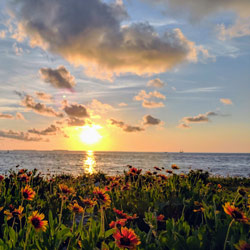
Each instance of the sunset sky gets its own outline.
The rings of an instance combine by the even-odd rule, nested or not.
[[[123,0],[112,1],[86,0],[1,0],[0,5],[0,150],[25,149],[48,150],[58,149],[77,150],[150,151],[174,152],[182,150],[186,152],[250,152],[250,0],[244,0]]]

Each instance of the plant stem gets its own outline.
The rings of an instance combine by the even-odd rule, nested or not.
[[[27,232],[26,233],[26,237],[24,247],[23,249],[26,250],[28,239],[31,229],[31,228],[29,225]]]
[[[223,250],[227,249],[226,248],[226,246],[229,234],[230,230],[231,227],[234,221],[234,218],[229,225],[228,228],[225,240],[224,245],[224,246]]]

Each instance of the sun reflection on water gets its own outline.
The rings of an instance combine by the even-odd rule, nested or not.
[[[93,151],[92,150],[88,150],[86,153],[86,158],[85,158],[83,166],[85,173],[90,174],[96,173],[95,166],[96,168],[96,163]]]

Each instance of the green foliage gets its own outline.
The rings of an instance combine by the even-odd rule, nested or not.
[[[160,170],[155,174],[143,174],[138,170],[134,172],[125,172],[123,176],[109,177],[102,173],[98,173],[94,175],[84,175],[77,177],[66,175],[57,176],[50,179],[40,176],[36,170],[29,172],[25,169],[18,172],[11,171],[9,176],[0,181],[0,250],[11,249],[39,249],[43,250],[58,249],[119,249],[114,234],[125,226],[117,224],[115,228],[108,226],[112,221],[116,222],[121,219],[126,217],[125,227],[133,229],[135,234],[141,239],[136,249],[183,250],[219,250],[224,248],[228,250],[235,249],[235,245],[241,240],[246,241],[250,238],[250,225],[232,218],[224,212],[223,207],[227,201],[236,208],[248,218],[250,217],[250,180],[246,178],[227,178],[209,177],[208,172],[192,171],[187,175],[170,174],[166,177]],[[35,210],[44,215],[48,223],[44,230],[35,230],[29,220],[29,218]],[[110,197],[111,202],[108,206],[99,202],[93,192],[96,186],[106,190],[105,194]],[[22,190],[28,184],[36,193],[34,199],[30,200],[23,199]],[[64,184],[73,189],[68,193],[63,193],[60,184]],[[87,206],[82,200],[89,199],[93,202],[98,201],[92,206]],[[82,213],[72,209],[75,203],[84,209]],[[15,212],[20,206],[24,208],[19,217]],[[113,208],[121,210],[121,214],[115,213]],[[228,229],[230,222],[232,226]]]

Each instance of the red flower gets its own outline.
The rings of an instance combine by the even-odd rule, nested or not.
[[[231,203],[227,202],[223,207],[225,212],[226,213],[231,216],[234,220],[239,222],[246,223],[246,224],[249,223],[249,218],[245,217],[247,216],[237,208],[234,206],[229,204]]]
[[[65,195],[69,195],[74,193],[74,189],[73,188],[69,188],[67,185],[63,184],[59,184],[59,188],[61,192]]]
[[[239,243],[234,245],[237,250],[250,250],[250,244],[242,240],[240,240]]]
[[[35,192],[29,185],[26,185],[24,189],[23,187],[21,190],[23,197],[25,200],[29,200],[29,201],[33,200],[36,193]]]
[[[172,174],[174,172],[171,170],[166,170],[167,173]]]
[[[164,218],[165,216],[161,214],[157,216],[157,221],[164,221]]]
[[[25,182],[27,183],[29,180],[29,176],[28,178],[27,174],[20,174],[22,175],[18,175],[20,176],[18,177],[20,181]]]
[[[123,227],[126,223],[127,219],[120,219],[116,221],[113,221],[109,224],[110,228],[114,228],[118,226]]]
[[[4,176],[0,175],[0,181],[4,180]]]
[[[97,201],[100,205],[102,205],[109,206],[111,202],[110,197],[106,192],[104,189],[99,189],[101,188],[97,187],[93,190],[93,194],[94,194]]]
[[[85,207],[93,207],[96,203],[96,202],[88,198],[84,199],[81,197],[80,196],[81,204]]]
[[[116,244],[119,248],[124,249],[136,249],[136,246],[140,244],[141,243],[139,238],[135,233],[133,229],[129,229],[125,227],[122,227],[121,229],[121,233],[118,229],[113,235],[113,236],[115,239]]]
[[[38,231],[44,231],[45,233],[46,229],[48,222],[45,220],[43,220],[45,216],[43,215],[45,214],[39,214],[38,211],[36,211],[32,213],[32,215],[28,217],[29,224],[30,223],[31,223],[35,230]]]
[[[154,169],[158,171],[162,171],[161,170],[159,167],[155,166]]]
[[[128,173],[128,174],[133,176],[138,175],[141,173],[142,169],[138,169],[133,167],[132,168],[131,167]]]

